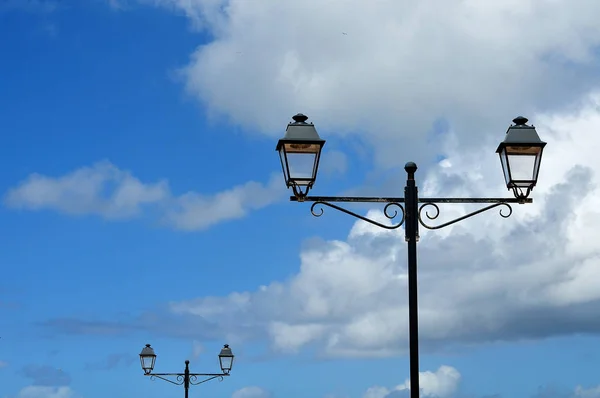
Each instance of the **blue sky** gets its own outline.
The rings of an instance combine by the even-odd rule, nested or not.
[[[421,362],[423,396],[442,398],[521,397],[600,397],[600,324],[597,320],[600,257],[595,240],[600,163],[593,150],[600,121],[599,29],[594,18],[600,6],[593,1],[576,0],[582,11],[568,14],[569,2],[532,2],[515,12],[508,1],[496,0],[486,6],[429,0],[364,4],[358,1],[250,1],[166,0],[94,1],[0,0],[0,187],[2,194],[0,221],[0,398],[88,398],[142,394],[149,398],[184,393],[168,383],[144,378],[137,354],[149,342],[158,354],[156,372],[180,372],[188,358],[193,372],[218,372],[218,350],[228,342],[237,356],[231,378],[191,388],[191,396],[246,398],[284,397],[391,398],[406,394],[408,373],[405,247],[401,232],[381,232],[327,208],[322,218],[311,217],[308,205],[288,202],[275,145],[294,113],[307,113],[326,142],[315,195],[402,195],[405,161],[418,161],[420,193],[431,196],[507,196],[495,150],[512,118],[523,112],[548,144],[533,205],[518,206],[507,221],[492,213],[443,231],[423,232],[420,244]],[[381,209],[358,206],[355,211],[381,218]],[[538,15],[534,35],[519,22]],[[457,205],[441,216],[452,218],[469,209]],[[515,60],[505,60],[508,49],[515,50]],[[496,29],[509,14],[506,29]]]

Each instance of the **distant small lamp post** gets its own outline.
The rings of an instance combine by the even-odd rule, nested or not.
[[[194,373],[190,373],[189,368],[189,360],[185,360],[185,369],[183,373],[152,373],[157,357],[153,349],[150,344],[146,344],[139,355],[142,368],[145,376],[150,376],[151,379],[158,378],[173,384],[184,386],[185,398],[188,398],[188,392],[190,385],[198,385],[217,378],[221,380],[226,376],[229,376],[233,364],[234,356],[230,347],[226,344],[221,350],[218,356],[222,372],[218,374]],[[199,381],[198,377],[205,377]],[[173,376],[176,380],[172,380]]]
[[[323,207],[315,213],[315,206],[325,206],[335,209],[382,228],[393,230],[405,225],[405,240],[408,246],[408,287],[409,319],[410,371],[411,398],[418,398],[420,393],[419,384],[417,265],[417,243],[419,239],[419,225],[431,230],[440,229],[502,205],[508,210],[506,214],[500,211],[500,215],[506,219],[513,213],[510,204],[532,203],[532,199],[528,197],[537,182],[543,149],[547,143],[541,141],[534,127],[526,124],[528,120],[521,116],[512,120],[514,124],[509,127],[504,140],[499,145],[497,149],[504,173],[507,188],[513,192],[515,198],[419,198],[415,180],[416,164],[412,162],[405,163],[407,178],[403,197],[352,197],[308,196],[309,191],[313,187],[317,174],[321,151],[325,143],[319,136],[313,124],[306,123],[307,116],[299,113],[293,117],[294,122],[288,124],[285,135],[278,143],[276,149],[280,155],[286,187],[292,188],[294,196],[290,197],[290,201],[313,202],[310,210],[315,217],[323,216]],[[489,205],[443,224],[431,225],[423,221],[424,217],[433,221],[439,216],[440,210],[437,203],[484,203]],[[401,214],[397,223],[389,225],[367,218],[331,202],[364,203],[385,203],[383,214],[392,221]],[[427,210],[430,206],[433,210],[431,215]]]

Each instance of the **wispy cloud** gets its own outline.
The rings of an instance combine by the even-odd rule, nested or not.
[[[134,362],[136,357],[129,354],[125,354],[121,353],[119,354],[112,354],[108,356],[101,361],[97,362],[87,363],[85,366],[86,369],[91,370],[110,370],[115,368],[121,365],[129,365]]]
[[[28,386],[21,389],[16,398],[38,398],[42,397],[47,398],[72,398],[76,397],[75,393],[70,387],[64,386],[57,387],[43,386],[31,385],[33,386]]]
[[[15,302],[4,301],[0,301],[0,310],[16,310],[22,308],[22,304]]]
[[[152,312],[146,312],[120,321],[110,320],[88,320],[73,318],[55,318],[37,324],[52,333],[80,335],[108,336],[112,337],[139,333],[156,332],[160,334],[172,336],[177,338],[206,340],[221,339],[224,334],[220,325],[196,316],[174,314],[167,308],[159,308]],[[245,327],[240,327],[240,332],[244,332]]]
[[[53,177],[40,174],[33,174],[5,194],[4,202],[8,208],[28,210],[51,210],[70,215],[94,215],[113,220],[129,219],[142,216],[152,211],[162,223],[173,228],[188,231],[202,230],[220,222],[243,217],[252,210],[261,208],[281,199],[285,191],[280,178],[272,177],[267,185],[252,181],[215,194],[201,194],[193,191],[177,196],[172,193],[166,180],[147,183],[140,180],[127,171],[120,169],[108,161],[103,161],[88,167],[83,167],[60,177]]]
[[[71,384],[71,379],[70,375],[61,369],[46,365],[38,365],[30,364],[23,367],[20,373],[25,377],[31,379],[33,385],[40,386],[65,386]]]
[[[0,12],[7,11],[19,11],[41,13],[49,13],[54,11],[60,6],[61,0],[0,0]]]
[[[232,398],[270,398],[271,396],[270,392],[261,387],[255,386],[248,386],[235,391],[232,395]]]
[[[109,6],[111,8],[115,10],[123,10],[128,8],[129,2],[126,0],[105,0]]]
[[[191,359],[197,359],[204,351],[204,347],[199,341],[195,340],[192,343],[192,348]]]

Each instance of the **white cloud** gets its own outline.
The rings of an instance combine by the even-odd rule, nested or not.
[[[204,347],[199,341],[195,340],[192,343],[192,353],[191,355],[192,359],[197,359],[204,351]]]
[[[424,350],[442,349],[448,344],[515,340],[581,333],[599,333],[600,325],[595,312],[600,302],[600,293],[594,281],[600,279],[600,250],[594,238],[600,213],[600,160],[593,148],[600,147],[597,132],[600,128],[600,96],[591,96],[577,109],[561,114],[540,114],[534,118],[541,136],[549,142],[543,161],[539,184],[534,191],[534,205],[515,205],[513,217],[503,220],[494,210],[440,231],[422,229],[419,246],[420,314],[420,338]],[[180,314],[197,315],[217,324],[223,331],[249,339],[269,336],[274,350],[294,352],[310,344],[320,346],[323,354],[337,356],[386,356],[404,352],[407,346],[406,248],[402,230],[387,231],[357,221],[345,241],[311,241],[300,253],[300,271],[286,282],[274,282],[250,292],[236,292],[227,297],[206,297],[172,304],[172,310]],[[445,165],[419,174],[422,196],[506,196],[498,158],[487,148],[463,153],[449,138],[444,148],[447,158]],[[446,205],[436,223],[459,216],[470,210],[470,206]],[[326,214],[314,223],[323,222],[334,210],[326,209]],[[371,210],[368,215],[382,217],[379,210]]]
[[[152,184],[145,184],[126,171],[122,171],[107,161],[95,164],[91,167],[83,167],[64,176],[55,178],[33,173],[17,187],[10,190],[5,197],[5,203],[9,206],[15,208],[23,208],[32,210],[51,209],[70,214],[96,214],[108,218],[125,218],[138,215],[143,205],[155,203],[165,200],[169,195],[167,183],[163,181]]]
[[[177,228],[185,230],[196,230],[206,228],[221,221],[240,218],[246,215],[250,210],[262,208],[283,198],[285,193],[282,177],[278,175],[273,175],[268,184],[264,185],[253,181],[210,196],[202,195],[192,192],[187,193],[176,198],[172,207],[166,212],[166,220]]]
[[[17,398],[74,398],[75,394],[71,388],[66,386],[57,387],[35,386],[27,386],[18,393]]]
[[[126,0],[106,0],[108,5],[113,9],[117,10],[121,10],[125,8],[126,6]]]
[[[419,372],[419,383],[421,392],[420,396],[427,398],[448,398],[453,397],[457,390],[461,380],[461,376],[458,370],[451,366],[443,365],[437,371],[433,372],[429,371]],[[404,392],[408,393],[410,390],[410,381],[408,378],[405,382],[393,388],[389,389],[385,387],[375,386],[368,389],[363,396],[363,398],[392,398],[399,396],[398,392]]]
[[[600,215],[600,159],[596,152],[600,122],[600,95],[592,94],[600,85],[596,47],[600,44],[600,2],[593,0],[553,1],[545,0],[499,0],[492,3],[469,0],[383,0],[375,2],[352,0],[268,0],[257,2],[242,0],[137,0],[184,12],[197,26],[209,30],[214,41],[198,48],[182,71],[188,90],[217,114],[278,139],[291,115],[299,111],[309,114],[324,137],[361,133],[361,141],[373,145],[379,166],[402,166],[406,160],[417,160],[420,191],[423,196],[508,196],[494,149],[512,118],[520,113],[530,118],[548,144],[533,205],[515,205],[513,217],[505,221],[492,212],[433,233],[422,228],[419,253],[421,340],[425,349],[441,348],[449,342],[481,342],[600,332],[600,322],[594,312],[600,301],[600,292],[593,283],[600,275],[600,254],[595,237]],[[245,333],[246,338],[269,337],[274,349],[292,352],[310,344],[320,345],[327,355],[382,356],[404,351],[407,344],[406,255],[402,231],[385,231],[357,222],[345,240],[312,242],[300,253],[300,271],[290,279],[226,297],[206,297],[172,304],[173,312],[202,316],[230,334]],[[172,199],[165,218],[181,228],[203,228],[218,219],[240,217],[249,209],[270,203],[270,188],[251,183],[208,198],[193,193]],[[99,209],[94,200],[93,213],[134,215],[143,204],[133,200]],[[439,222],[464,214],[471,206],[443,206]],[[445,119],[450,131],[440,135],[429,134],[440,118]],[[425,162],[442,153],[447,158],[438,166]],[[77,211],[80,201],[76,201],[62,211]],[[238,200],[245,195],[257,198],[255,202]]]
[[[344,174],[347,170],[348,164],[348,160],[346,154],[340,151],[336,150],[329,150],[324,152],[324,156],[321,158],[318,171],[318,175],[337,174]]]
[[[0,360],[0,369],[8,366],[8,362]]]
[[[232,398],[268,398],[271,396],[269,392],[261,387],[253,386],[248,386],[250,387],[245,387],[236,391],[232,394]]]
[[[456,368],[446,365],[441,365],[436,372],[429,371],[419,372],[420,396],[424,398],[451,398],[457,396],[457,392],[461,382],[461,374]],[[600,398],[600,386],[586,388],[579,386],[572,390],[547,386],[539,389],[538,393],[533,395],[534,397],[595,398]],[[410,393],[410,380],[407,378],[403,383],[391,388],[380,386],[374,386],[367,389],[361,398],[408,398]],[[524,397],[528,392],[523,392]]]
[[[574,398],[600,398],[600,385],[598,386],[587,389],[583,388],[584,387],[579,386],[575,389]]]
[[[281,322],[274,321],[269,325],[268,330],[273,340],[273,344],[277,349],[288,352],[297,352],[299,348],[312,341],[320,337],[325,331],[325,326],[318,324],[313,324],[291,325]]]
[[[429,132],[439,118],[446,118],[455,129],[466,149],[479,145],[491,134],[498,138],[511,119],[521,113],[530,115],[535,111],[555,110],[577,98],[600,83],[596,47],[600,42],[600,27],[595,16],[600,14],[600,3],[595,0],[554,1],[542,0],[497,0],[492,3],[473,0],[384,0],[373,2],[356,0],[270,0],[251,2],[244,0],[137,0],[144,4],[158,5],[183,12],[197,26],[209,31],[215,40],[198,48],[182,72],[188,91],[206,105],[213,114],[222,115],[238,124],[278,138],[292,114],[300,111],[309,115],[321,131],[329,135],[357,133],[376,148],[376,161],[383,166],[399,166],[399,160],[411,156],[419,163],[435,156]]]
[[[377,386],[373,386],[375,387],[370,387],[365,393],[362,398],[385,398],[389,393],[390,395],[390,389],[389,389],[385,387]]]
[[[109,162],[105,161],[97,163],[90,167],[83,167],[61,177],[51,177],[34,173],[16,187],[9,190],[4,199],[5,205],[17,209],[37,210],[50,209],[72,215],[82,215],[93,214],[109,219],[125,219],[140,216],[144,210],[156,209],[162,212],[164,222],[175,228],[185,230],[199,230],[207,228],[219,222],[244,217],[250,210],[260,208],[280,199],[284,193],[281,177],[274,175],[266,186],[256,182],[250,182],[213,195],[202,195],[191,191],[178,197],[172,194],[166,181],[144,183],[127,171],[122,170]]]

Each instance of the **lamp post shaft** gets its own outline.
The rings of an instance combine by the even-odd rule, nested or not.
[[[188,398],[188,396],[190,380],[189,361],[187,359],[185,362],[184,380],[184,384],[185,398]]]
[[[414,177],[417,168],[416,164],[409,162],[405,167],[407,174],[407,182],[405,188],[405,205],[406,209],[405,220],[405,238],[408,248],[407,252],[408,256],[408,288],[409,320],[409,350],[410,372],[410,398],[419,398],[420,394],[419,377],[419,355],[418,332],[418,299],[417,266],[417,242],[419,237],[418,228],[418,189]]]

